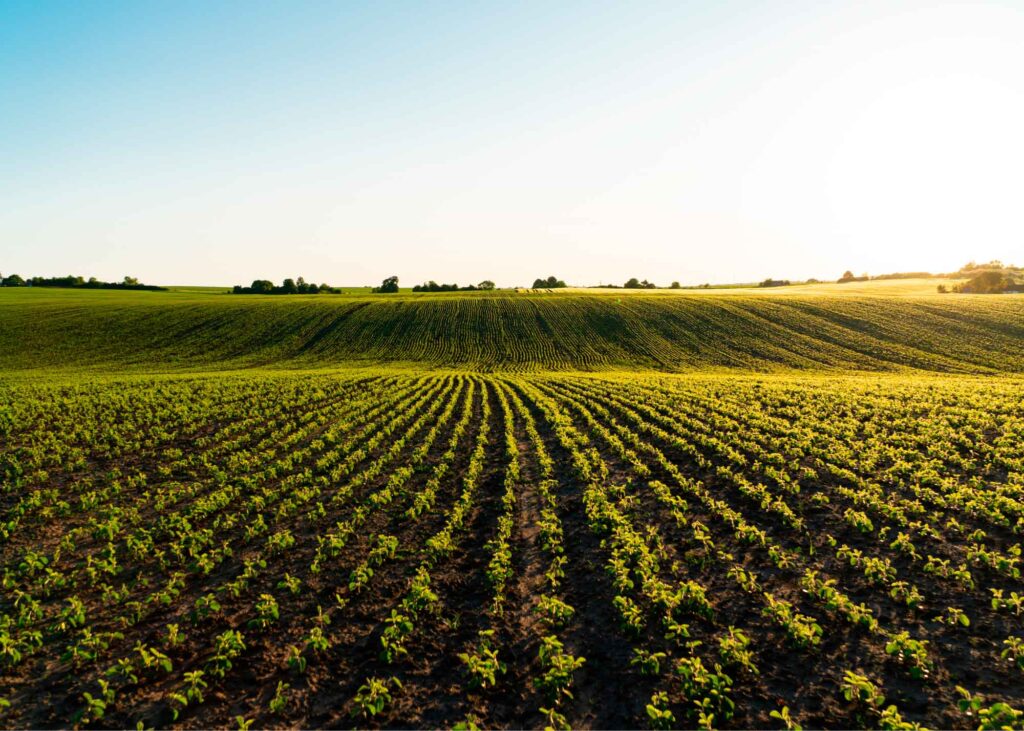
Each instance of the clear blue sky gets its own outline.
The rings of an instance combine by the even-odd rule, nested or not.
[[[551,273],[576,283],[619,282],[630,276],[688,283],[838,275],[841,271],[949,270],[972,258],[1024,261],[1024,72],[1024,4],[1017,2],[624,2],[408,3],[0,2],[0,271],[34,275],[136,276],[153,283],[229,284],[296,276],[348,285],[376,282],[393,273],[408,285],[424,280],[521,284]]]

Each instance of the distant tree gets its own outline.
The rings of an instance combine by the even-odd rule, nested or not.
[[[25,281],[19,274],[12,274],[1,280],[4,287],[18,287],[25,286]]]
[[[489,291],[495,289],[495,283],[490,280],[484,280],[478,284],[477,287],[480,290]]]
[[[302,276],[295,280],[285,279],[281,286],[276,286],[269,280],[254,280],[250,287],[234,286],[232,292],[236,294],[272,294],[276,295],[291,294],[316,294],[325,293],[342,294],[341,290],[325,283],[318,285],[311,282],[306,282]]]
[[[626,281],[623,287],[629,289],[638,289],[642,286],[639,281],[635,276]]]
[[[960,273],[967,273],[979,270],[991,270],[1016,269],[1011,265],[1005,265],[1001,260],[992,260],[985,263],[977,263],[973,261],[969,262],[960,269]]]
[[[399,280],[397,276],[392,276],[383,280],[381,285],[373,289],[374,292],[379,293],[396,293],[400,290],[398,284]]]
[[[125,276],[123,279],[123,284],[126,286],[136,286],[139,284],[139,280],[135,277]]]
[[[536,289],[544,289],[563,288],[567,286],[565,282],[556,278],[555,276],[550,276],[545,279],[539,278],[534,281],[533,288]]]
[[[992,270],[984,270],[970,278],[968,282],[955,286],[954,291],[966,293],[983,294],[991,294],[1005,292],[1013,282],[1001,272]]]
[[[680,289],[681,285],[679,281],[673,281],[670,286],[671,289]]]
[[[948,289],[946,285],[944,284],[941,284],[937,285],[937,292],[940,293],[947,293]]]
[[[455,283],[447,284],[446,283],[440,284],[433,280],[429,281],[419,285],[415,285],[412,289],[415,292],[442,292],[465,291],[474,291],[478,288],[473,285],[469,285],[462,287]]]
[[[852,271],[846,270],[843,274],[839,280],[841,282],[850,281],[854,279],[855,277]]]

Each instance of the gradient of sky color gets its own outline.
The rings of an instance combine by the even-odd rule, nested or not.
[[[295,276],[346,285],[372,283],[395,273],[406,286],[428,279],[516,285],[553,273],[574,283],[620,282],[630,276],[688,283],[837,276],[843,271],[952,270],[969,259],[1024,262],[1024,2],[616,2],[565,0],[554,2],[0,2],[0,271],[34,275],[132,276],[163,284],[230,284]]]

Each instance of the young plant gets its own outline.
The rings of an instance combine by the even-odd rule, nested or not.
[[[669,708],[669,700],[667,692],[655,692],[651,697],[650,701],[646,706],[646,711],[650,725],[655,729],[673,729],[676,725],[676,720],[674,715]]]
[[[934,621],[953,626],[970,627],[970,620],[964,611],[958,608],[952,607],[948,607],[945,614],[935,617]]]
[[[494,687],[497,683],[497,676],[503,674],[508,670],[506,664],[499,660],[497,651],[491,647],[490,643],[495,630],[480,631],[480,641],[474,653],[460,653],[458,657],[465,665],[470,675],[470,687]]]
[[[891,635],[885,647],[886,653],[897,658],[902,663],[908,667],[911,677],[915,679],[921,679],[927,677],[932,666],[927,649],[928,642],[924,640],[917,640],[910,637],[906,631]]]
[[[301,674],[305,672],[308,662],[302,653],[301,649],[295,645],[291,645],[288,650],[287,661],[289,667],[296,673]]]
[[[706,668],[699,657],[681,658],[677,663],[675,671],[679,678],[682,688],[682,695],[693,707],[696,712],[699,725],[706,728],[712,727],[717,719],[719,723],[731,719],[734,711],[735,705],[730,696],[732,685],[732,679],[722,671],[721,667],[716,664],[713,669]]]
[[[533,611],[541,616],[542,620],[550,627],[555,628],[559,628],[563,627],[571,620],[574,615],[575,611],[573,607],[554,596],[546,595],[542,595]]]
[[[395,677],[383,679],[372,677],[360,686],[353,700],[353,707],[350,712],[353,717],[360,716],[365,719],[375,716],[382,712],[392,701],[392,688],[402,688],[402,683]]]
[[[282,713],[287,705],[288,698],[287,695],[290,685],[279,680],[274,696],[270,701],[268,705],[269,711],[273,714],[278,715]]]
[[[719,638],[719,654],[725,664],[745,670],[755,675],[760,673],[753,659],[753,652],[748,649],[751,641],[745,633],[733,627],[728,627],[728,634]]]
[[[784,706],[779,710],[772,710],[769,715],[772,718],[781,721],[784,725],[787,731],[802,731],[802,727],[793,719],[788,706]]]
[[[847,670],[841,687],[843,696],[848,700],[871,709],[877,709],[885,702],[885,696],[871,680],[866,676]]]
[[[645,650],[641,648],[636,648],[633,650],[634,656],[630,662],[630,666],[639,666],[642,675],[651,676],[656,676],[661,674],[661,663],[667,659],[667,654],[664,652],[654,652]]]
[[[261,594],[255,605],[255,618],[249,621],[249,626],[264,629],[275,623],[279,618],[279,609],[275,598],[269,594]]]
[[[287,589],[291,594],[296,595],[300,592],[301,588],[302,582],[299,578],[294,577],[287,573],[286,572],[284,578],[278,582],[277,587],[279,589]]]
[[[1019,670],[1024,671],[1024,638],[1011,636],[1003,641],[1004,648],[1001,652],[1001,658],[1007,660],[1016,665]]]
[[[547,693],[550,699],[557,704],[564,697],[572,698],[571,688],[573,681],[573,673],[585,664],[585,658],[574,656],[563,651],[564,647],[557,637],[550,635],[543,638],[538,654],[541,666],[544,670],[543,676],[534,679],[534,685],[539,689]]]

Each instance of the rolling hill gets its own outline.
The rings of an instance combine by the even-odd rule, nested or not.
[[[193,292],[137,292],[0,289],[0,370],[179,371],[254,368],[305,369],[351,365],[396,364],[491,371],[649,369],[665,371],[717,370],[776,371],[900,371],[909,369],[953,373],[1019,372],[1024,369],[1024,297],[1009,296],[909,295],[849,291],[827,285],[811,293],[630,293],[578,290],[551,294],[501,293],[457,295],[234,296]]]

